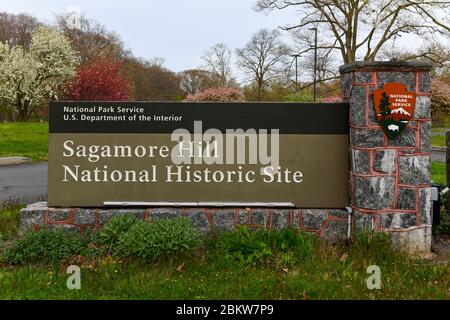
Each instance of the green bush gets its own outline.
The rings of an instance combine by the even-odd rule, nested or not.
[[[276,230],[264,230],[266,229],[251,230],[244,226],[234,231],[226,232],[222,233],[217,240],[211,242],[212,246],[216,249],[225,254],[225,256],[244,264],[263,264],[276,262],[285,265],[292,265],[307,258],[311,257],[318,244],[317,238],[312,235],[295,231],[290,229]]]
[[[10,247],[5,250],[5,260],[10,264],[41,263],[56,263],[75,255],[90,255],[95,254],[95,249],[89,247],[89,244],[93,242],[93,234],[88,232],[83,236],[65,229],[59,228],[44,228],[38,231],[29,231],[25,233],[12,243]]]
[[[112,251],[124,258],[136,258],[146,263],[152,263],[162,259],[181,257],[190,252],[200,244],[200,236],[197,230],[193,226],[191,221],[185,218],[175,218],[173,219],[162,219],[151,222],[140,221],[132,225],[128,231],[120,235],[117,248]]]
[[[134,215],[120,215],[112,218],[108,221],[100,231],[98,236],[99,244],[105,247],[108,253],[112,250],[116,248],[119,241],[119,237],[123,234],[127,232],[138,220]]]

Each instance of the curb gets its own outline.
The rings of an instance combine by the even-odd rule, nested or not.
[[[28,163],[32,161],[31,159],[26,157],[13,156],[11,157],[0,157],[0,166],[13,165]]]
[[[433,147],[432,145],[431,150],[431,151],[446,152],[447,148],[445,147]]]

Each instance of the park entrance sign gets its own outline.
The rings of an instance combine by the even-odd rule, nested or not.
[[[261,205],[315,208],[343,208],[348,206],[348,190],[349,172],[348,155],[349,143],[348,104],[249,103],[77,102],[58,102],[50,104],[49,169],[49,183],[48,204],[52,206],[79,207],[95,207],[121,205],[164,206],[250,206]]]

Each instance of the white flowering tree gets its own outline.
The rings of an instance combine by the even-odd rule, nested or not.
[[[37,107],[49,100],[58,100],[58,93],[68,80],[74,76],[77,63],[77,59],[71,48],[69,41],[63,36],[53,29],[45,27],[39,27],[32,35],[31,44],[27,52],[21,46],[12,47],[5,43],[0,43],[0,99],[10,117],[14,116],[20,121],[25,121],[29,119]]]

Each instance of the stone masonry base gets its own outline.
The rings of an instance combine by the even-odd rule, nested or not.
[[[291,228],[314,234],[331,243],[336,243],[347,239],[348,229],[348,214],[346,210],[328,209],[281,209],[259,208],[137,208],[130,209],[62,208],[48,208],[46,202],[38,202],[28,206],[21,211],[21,231],[37,230],[43,226],[54,227],[61,227],[81,233],[89,229],[97,230],[114,216],[124,214],[132,214],[140,219],[150,221],[154,219],[166,219],[181,216],[191,219],[194,226],[204,233],[225,230],[232,230],[239,225],[245,225],[251,228],[261,228],[274,229]],[[389,234],[394,245],[413,254],[430,253],[431,227],[425,226],[419,226],[405,229],[391,230]],[[355,230],[354,222],[351,230]]]
[[[131,214],[143,220],[148,220],[183,216],[192,220],[194,226],[204,233],[225,230],[231,230],[240,225],[245,225],[251,228],[262,228],[273,229],[292,228],[312,233],[331,242],[337,242],[347,238],[348,226],[348,215],[346,210],[322,209],[234,208],[121,208],[57,208],[47,207],[46,202],[38,202],[28,206],[21,211],[21,230],[38,229],[42,226],[57,226],[62,227],[83,233],[86,229],[98,229],[115,215],[126,214]]]

